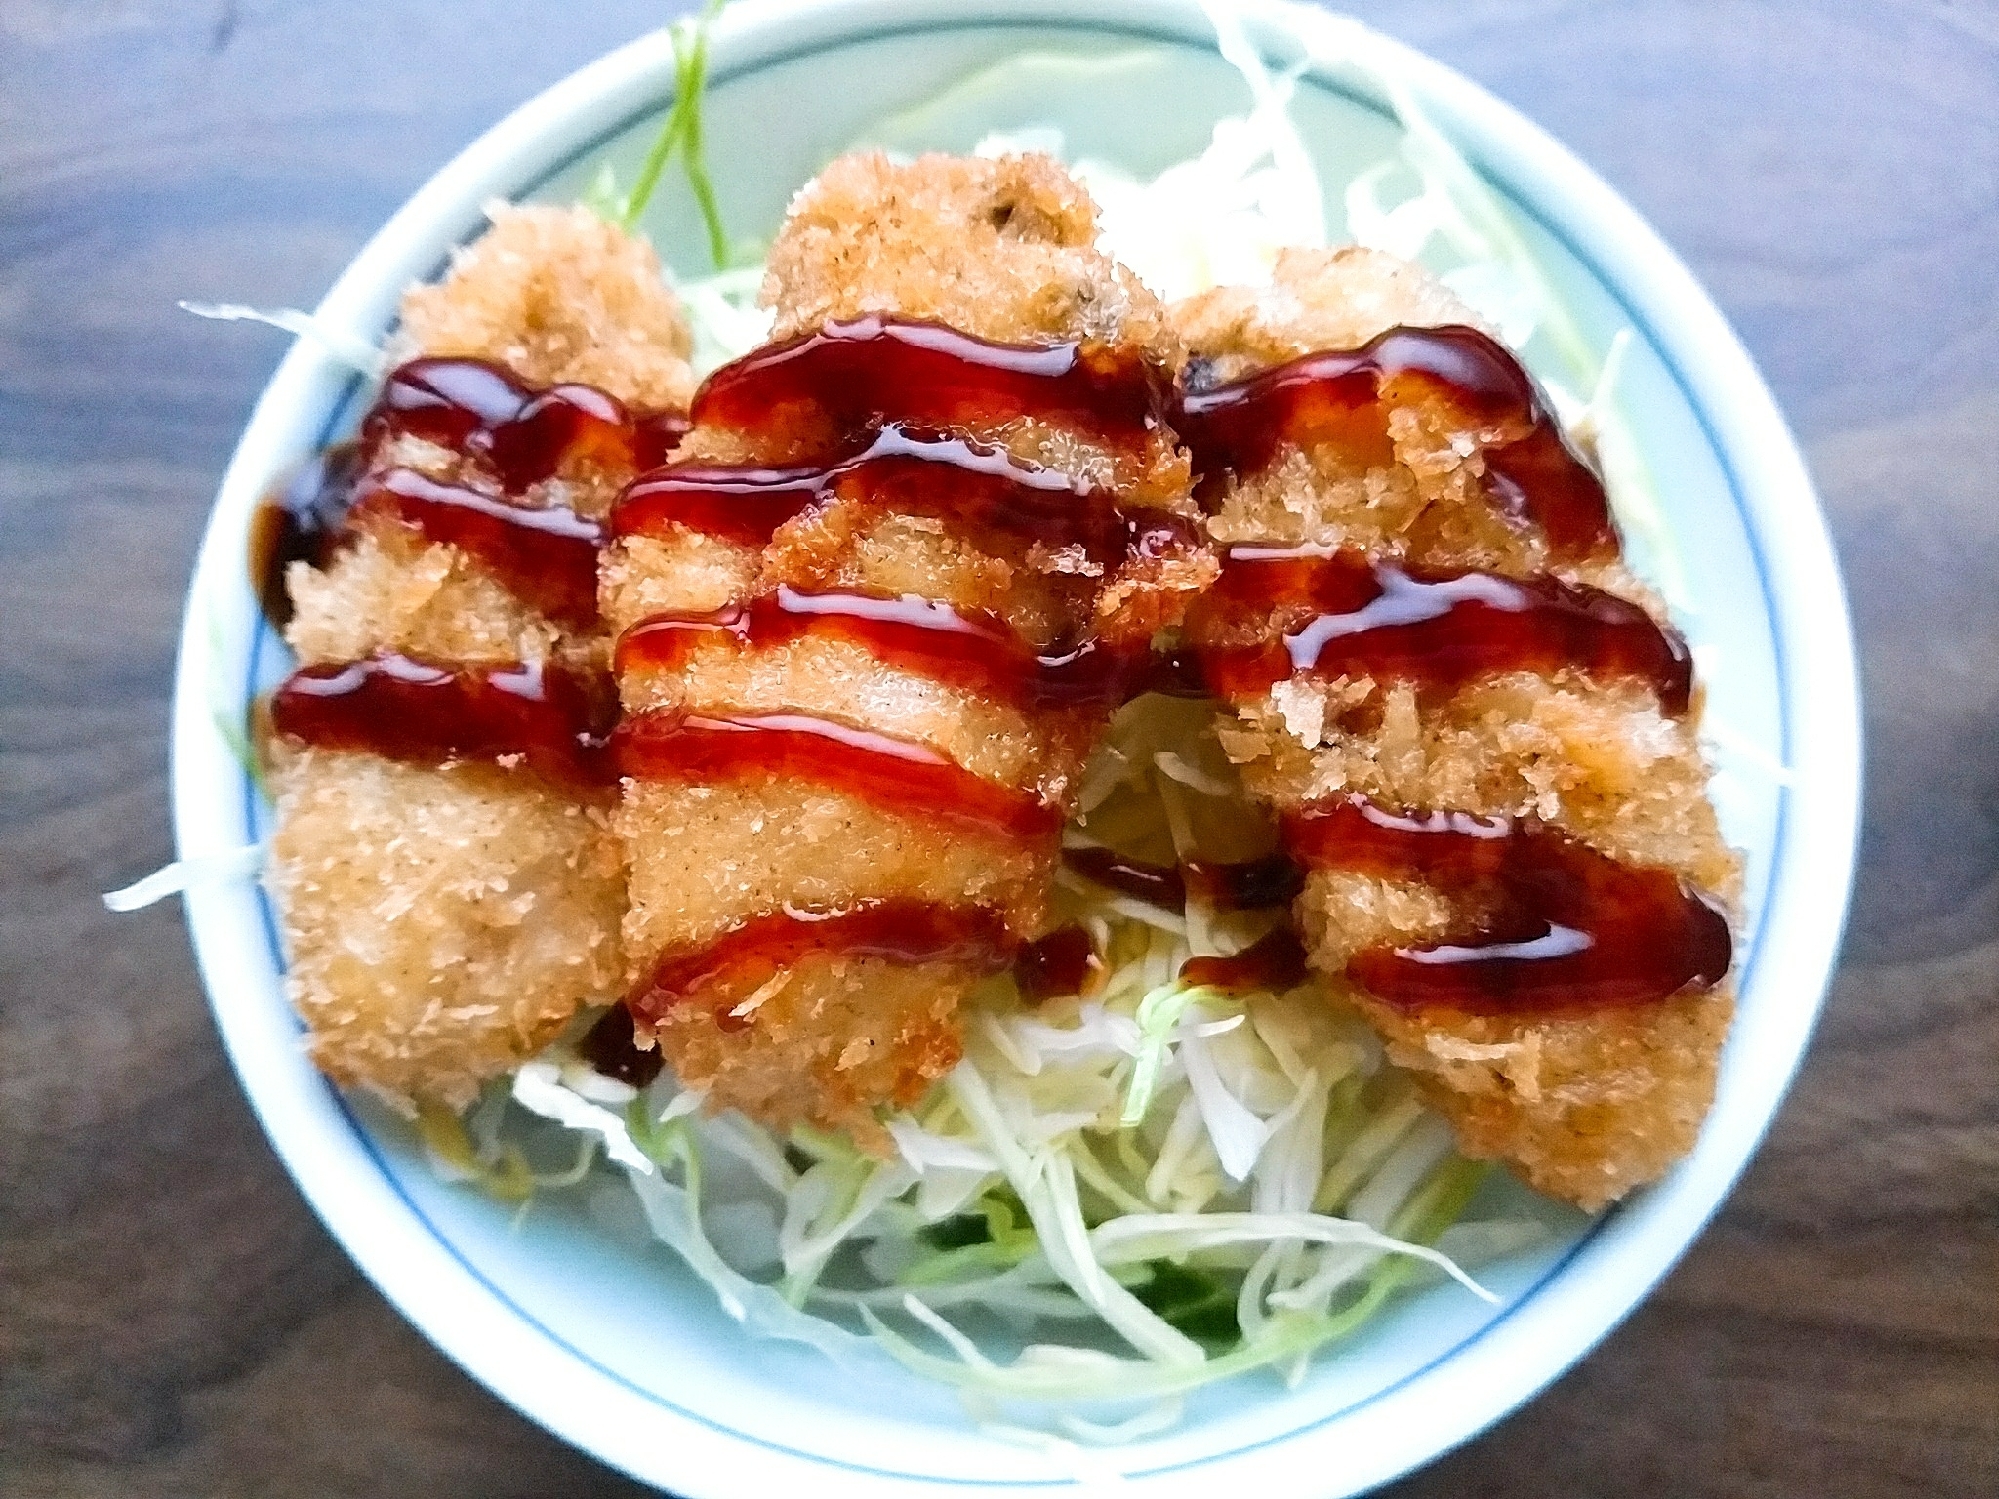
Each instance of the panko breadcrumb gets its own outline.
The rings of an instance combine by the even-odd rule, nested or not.
[[[1360,792],[1390,807],[1532,817],[1630,865],[1661,867],[1726,900],[1737,895],[1739,865],[1720,837],[1692,719],[1668,716],[1648,688],[1512,672],[1444,693],[1364,677],[1321,680],[1300,672],[1224,715],[1215,732],[1253,794],[1279,810],[1343,792]],[[1579,1014],[1497,1017],[1390,1006],[1345,982],[1347,960],[1367,948],[1421,946],[1459,930],[1465,915],[1430,885],[1325,869],[1311,873],[1296,912],[1315,967],[1368,1018],[1473,1156],[1506,1159],[1535,1187],[1593,1209],[1656,1177],[1689,1149],[1708,1106],[1732,1004],[1726,986],[1633,1008]],[[1615,561],[1563,562],[1536,531],[1499,515],[1482,494],[1482,448],[1493,436],[1428,394],[1388,412],[1393,462],[1361,461],[1331,445],[1284,452],[1268,470],[1230,483],[1211,522],[1217,539],[1351,547],[1424,565],[1489,568],[1521,577],[1543,572],[1608,589],[1659,613],[1659,604]],[[1196,382],[1230,380],[1322,348],[1353,348],[1396,326],[1478,325],[1476,317],[1428,273],[1375,251],[1286,251],[1268,287],[1219,289],[1174,307]]]
[[[1380,465],[1330,444],[1284,450],[1268,468],[1234,482],[1209,522],[1217,543],[1278,542],[1350,547],[1439,566],[1489,569],[1520,575],[1546,572],[1650,602],[1646,591],[1615,558],[1571,563],[1554,554],[1538,531],[1514,524],[1485,495],[1483,450],[1521,434],[1482,427],[1444,393],[1427,387],[1387,403],[1387,433],[1394,461]],[[1464,326],[1493,333],[1478,315],[1425,270],[1378,251],[1348,246],[1333,250],[1288,249],[1280,254],[1268,286],[1219,288],[1175,304],[1171,317],[1189,349],[1189,388],[1205,388],[1322,349],[1353,349],[1396,327]]]
[[[511,1069],[547,1044],[586,998],[615,993],[623,972],[618,926],[624,903],[623,867],[607,828],[608,808],[530,791],[517,774],[492,766],[416,767],[361,753],[280,750],[275,775],[277,828],[271,850],[269,883],[284,915],[290,958],[288,992],[310,1029],[312,1058],[336,1082],[367,1088],[401,1105],[426,1097],[457,1108],[471,1102],[483,1080]]]
[[[900,165],[878,152],[838,158],[797,194],[769,258],[761,299],[777,312],[772,338],[779,341],[815,330],[827,322],[878,313],[939,322],[981,338],[1013,344],[1075,338],[1144,348],[1168,367],[1178,367],[1177,346],[1159,302],[1130,271],[1096,250],[1096,207],[1085,189],[1052,158],[1035,153],[987,158],[930,154]]]
[[[269,882],[285,923],[291,998],[311,1029],[313,1058],[330,1076],[406,1107],[423,1097],[462,1106],[485,1078],[505,1072],[541,1048],[581,1005],[616,995],[622,972],[619,924],[625,905],[622,859],[609,827],[610,800],[555,787],[524,766],[407,766],[367,753],[295,750],[279,743],[269,762],[278,828],[271,850]],[[385,650],[466,664],[602,657],[602,644],[565,638],[457,552],[396,534],[361,537],[322,574],[297,563],[292,581],[298,611],[286,634],[303,665],[342,662]]]
[[[693,392],[690,332],[652,246],[582,207],[517,207],[496,203],[487,208],[493,225],[480,239],[455,252],[449,277],[435,285],[415,287],[404,297],[402,341],[412,351],[428,355],[478,357],[501,364],[535,386],[580,382],[607,391],[638,411],[684,411]]]

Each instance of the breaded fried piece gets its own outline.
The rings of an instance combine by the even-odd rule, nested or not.
[[[784,910],[841,911],[867,900],[907,900],[994,908],[1019,929],[1039,924],[1048,859],[1042,850],[984,838],[809,784],[775,780],[714,786],[632,781],[616,818],[630,851],[631,905],[623,929],[635,953],[699,947],[754,916]]]
[[[1410,947],[1443,940],[1463,927],[1465,913],[1430,886],[1339,871],[1312,872],[1296,911],[1315,968],[1351,999],[1388,1044],[1391,1059],[1416,1074],[1429,1100],[1451,1121],[1467,1154],[1506,1159],[1536,1188],[1593,1209],[1658,1176],[1690,1148],[1712,1096],[1715,1068],[1733,1005],[1726,986],[1638,1007],[1565,1015],[1502,1017],[1396,1007],[1345,984],[1347,960],[1372,946]],[[1644,689],[1563,686],[1516,674],[1446,696],[1435,708],[1420,707],[1410,687],[1363,684],[1389,700],[1376,718],[1353,713],[1309,751],[1269,702],[1250,705],[1218,734],[1254,794],[1281,809],[1340,790],[1361,791],[1392,807],[1463,810],[1480,815],[1531,815],[1624,863],[1672,869],[1697,887],[1732,898],[1740,877],[1704,792],[1708,774],[1688,727],[1662,716]],[[1279,687],[1303,696],[1322,685],[1295,681]]]
[[[1659,1177],[1690,1150],[1712,1101],[1715,1068],[1733,1009],[1727,991],[1685,992],[1641,1007],[1520,1019],[1455,1013],[1409,1012],[1350,990],[1358,1008],[1383,1038],[1391,1060],[1414,1074],[1425,1097],[1449,1120],[1465,1155],[1506,1161],[1537,1189],[1592,1211]],[[1313,964],[1337,984],[1347,958],[1369,947],[1437,942],[1453,929],[1451,904],[1428,887],[1323,871],[1310,877],[1296,914],[1311,939]]]
[[[626,905],[622,853],[610,827],[614,795],[552,783],[523,764],[408,765],[367,753],[304,748],[276,743],[270,766],[278,823],[267,876],[285,922],[291,998],[310,1028],[313,1059],[339,1083],[367,1087],[405,1109],[422,1097],[462,1107],[486,1079],[507,1071],[547,1044],[582,1004],[618,995],[625,971],[620,925]],[[580,211],[498,209],[493,231],[457,260],[450,278],[406,297],[403,339],[410,352],[495,358],[534,383],[589,380],[643,408],[683,403],[691,386],[685,329],[649,248]],[[608,637],[547,619],[474,556],[375,515],[359,516],[346,543],[323,571],[296,562],[286,578],[296,612],[285,633],[303,666],[341,664],[386,651],[465,668],[553,662],[581,674],[607,670]],[[559,506],[601,516],[629,475],[568,466],[524,495],[511,495],[477,462],[422,440],[398,437],[371,454],[371,474],[399,466],[525,507]]]
[[[456,547],[430,545],[399,526],[367,527],[324,571],[298,561],[288,569],[287,582],[295,613],[285,635],[302,663],[352,661],[386,647],[425,659],[471,663],[543,660],[556,653],[565,633],[519,600],[473,558]]]
[[[1180,360],[1159,304],[1133,277],[1094,249],[1094,205],[1067,173],[1042,156],[976,161],[930,155],[900,167],[877,155],[837,160],[798,196],[772,251],[763,297],[775,307],[778,342],[871,313],[934,321],[987,340],[1037,343],[1082,339],[1140,355],[1163,378]],[[1035,837],[950,823],[919,803],[887,808],[836,786],[769,781],[704,787],[631,781],[618,820],[630,851],[632,904],[624,932],[639,984],[662,954],[680,954],[772,913],[906,903],[994,912],[1017,940],[1037,931],[1059,850],[1055,831]],[[1074,549],[897,508],[894,496],[853,490],[788,522],[760,549],[684,533],[624,541],[607,557],[599,593],[606,619],[625,629],[658,612],[699,613],[785,587],[931,600],[996,617],[1038,650],[1090,631],[1118,641],[1147,641],[1213,573],[1207,556],[1164,553],[1111,572]],[[959,1057],[957,1006],[982,965],[958,959],[908,963],[834,952],[811,953],[768,981],[760,976],[668,1009],[656,1032],[683,1082],[778,1127],[807,1119],[882,1145],[875,1107],[912,1102]],[[786,644],[701,650],[671,673],[631,665],[620,676],[627,712],[798,713],[914,741],[989,783],[1026,792],[1053,813],[1065,809],[1106,714],[1097,709],[1032,708],[879,659],[852,642],[807,636]],[[1163,506],[1191,518],[1187,460],[1164,432],[1149,432],[1137,454],[1035,418],[959,431],[1112,492],[1121,504]],[[791,463],[850,433],[698,426],[679,449],[682,463]]]
[[[861,643],[809,635],[752,651],[717,646],[695,652],[679,672],[637,674],[626,702],[633,711],[690,709],[721,703],[748,713],[798,712],[874,725],[895,725],[900,736],[933,746],[974,775],[1005,784],[1032,787],[1045,801],[1058,802],[1068,795],[1067,774],[1084,759],[1097,736],[1102,715],[1091,709],[1031,710],[917,672],[886,669]]]
[[[618,228],[584,207],[519,207],[496,203],[487,208],[493,225],[480,239],[454,253],[451,273],[437,285],[415,287],[404,297],[402,342],[414,353],[484,358],[502,365],[536,386],[575,383],[596,386],[641,411],[683,411],[692,395],[691,336],[651,244]]]
[[[1166,379],[1178,370],[1182,352],[1157,298],[1127,269],[1095,248],[1097,209],[1085,190],[1053,159],[1039,153],[983,158],[928,154],[900,165],[878,152],[838,158],[795,196],[786,225],[772,248],[760,298],[775,310],[774,342],[814,332],[825,324],[879,314],[936,322],[991,342],[1025,344],[1073,340],[1143,352]],[[1073,433],[1031,420],[973,434],[1002,442],[1019,457],[1117,488],[1129,502],[1175,506],[1188,492],[1185,456],[1164,433],[1136,461],[1078,440]],[[718,449],[720,461],[784,461],[783,451],[765,448],[753,454]],[[701,455],[704,441],[726,434],[701,434],[688,452]]]
[[[1722,842],[1706,789],[1710,775],[1689,724],[1664,714],[1649,689],[1631,683],[1590,684],[1567,674],[1551,680],[1526,673],[1511,673],[1434,696],[1406,684],[1296,676],[1221,722],[1217,736],[1255,794],[1288,806],[1353,790],[1389,806],[1534,816],[1629,864],[1672,868],[1698,887],[1731,899],[1739,881],[1738,861]]]
[[[1646,686],[1592,682],[1564,670],[1547,677],[1512,672],[1445,692],[1364,677],[1321,680],[1300,672],[1224,715],[1216,733],[1253,794],[1280,811],[1342,792],[1360,792],[1391,808],[1534,817],[1619,861],[1674,871],[1693,886],[1732,900],[1739,884],[1738,862],[1721,840],[1692,719],[1669,716]],[[1312,873],[1295,911],[1315,967],[1360,1010],[1454,1128],[1467,1154],[1509,1161],[1536,1187],[1592,1210],[1657,1177],[1690,1148],[1709,1104],[1732,1003],[1726,986],[1630,1008],[1570,1014],[1499,1017],[1389,1005],[1346,982],[1347,961],[1368,948],[1420,946],[1462,931],[1468,913],[1428,883],[1321,869]],[[1544,572],[1618,593],[1659,614],[1659,605],[1616,561],[1563,562],[1535,530],[1496,516],[1479,488],[1485,434],[1440,400],[1399,404],[1389,417],[1393,462],[1365,462],[1330,446],[1281,454],[1271,468],[1229,486],[1212,521],[1219,539],[1353,547],[1427,566],[1487,568],[1522,577]],[[1392,327],[1476,323],[1472,314],[1426,273],[1374,251],[1287,251],[1269,288],[1215,290],[1173,309],[1197,375],[1212,385],[1323,348],[1353,348]]]
[[[713,1024],[674,1026],[669,1047],[678,1075],[703,1079],[706,1093],[755,1118],[776,1122],[809,1118],[847,1130],[862,1148],[883,1151],[889,1142],[873,1111],[881,1107],[906,1108],[919,1102],[934,1080],[951,1070],[963,1052],[957,1009],[963,993],[981,974],[942,963],[911,964],[834,952],[805,955],[769,993],[752,994],[745,1004],[749,1027],[734,1034]]]

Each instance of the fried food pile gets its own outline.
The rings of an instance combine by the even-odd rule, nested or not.
[[[1160,652],[1183,649],[1221,701],[1212,731],[1307,873],[1292,915],[1328,998],[1362,1013],[1472,1154],[1510,1161],[1536,1188],[1594,1208],[1657,1176],[1690,1147],[1708,1105],[1730,1009],[1727,915],[1740,876],[1707,800],[1691,665],[1660,604],[1625,568],[1599,482],[1517,362],[1441,282],[1370,250],[1286,251],[1267,286],[1220,288],[1169,308],[1098,248],[1090,197],[1050,158],[841,158],[798,194],[768,259],[771,343],[694,385],[686,326],[649,247],[581,210],[507,209],[443,280],[407,296],[396,369],[363,430],[351,507],[328,555],[288,573],[299,672],[273,700],[274,888],[315,1059],[338,1082],[458,1106],[600,1005],[707,1100],[779,1128],[810,1122],[886,1150],[882,1112],[911,1105],[959,1059],[965,995],[1046,932],[1063,827],[1114,708],[1155,684]]]

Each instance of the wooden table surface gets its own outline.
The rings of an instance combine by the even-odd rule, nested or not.
[[[95,898],[167,859],[166,706],[182,591],[219,472],[283,341],[177,314],[178,297],[309,306],[388,212],[463,143],[522,98],[662,18],[661,4],[231,0],[0,0],[0,1150],[0,1491],[8,1495],[567,1495],[635,1492],[486,1395],[400,1320],[319,1227],[264,1142],[221,1055],[172,904],[114,922]],[[1471,74],[1554,131],[1634,201],[1691,263],[1749,342],[1807,449],[1840,545],[1867,675],[1867,842],[1842,970],[1805,1071],[1745,1182],[1660,1293],[1538,1402],[1394,1491],[1406,1495],[1995,1495],[1999,1482],[1999,460],[1999,7],[1978,3],[1421,0],[1363,14]]]

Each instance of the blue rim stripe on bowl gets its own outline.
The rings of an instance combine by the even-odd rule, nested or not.
[[[1734,464],[1703,401],[1623,287],[1554,220],[1542,212],[1472,150],[1459,145],[1475,168],[1514,208],[1537,224],[1595,278],[1679,389],[1722,471],[1755,562],[1765,618],[1769,619],[1780,702],[1779,758],[1788,765],[1792,741],[1785,659],[1773,604],[1767,559]],[[978,1488],[1069,1487],[1067,1479],[966,1479],[851,1463],[755,1436],[680,1405],[599,1362],[535,1318],[482,1273],[405,1191],[369,1133],[336,1089],[326,1086],[359,1143],[393,1192],[440,1245],[485,1291],[551,1344],[634,1394],[718,1433],[795,1458],[867,1476]],[[1131,1479],[1176,1473],[1258,1450],[1348,1417],[1425,1377],[1524,1310],[1575,1261],[1617,1215],[1614,1210],[1600,1216],[1544,1273],[1491,1319],[1425,1364],[1353,1403],[1281,1433],[1181,1463],[1128,1471]],[[514,196],[521,200],[672,103],[669,95],[633,112],[521,186]],[[1193,45],[1179,35],[1108,22],[983,22],[993,29],[1067,29],[1082,33],[1117,36],[1186,48]],[[1750,993],[1762,954],[1764,920],[1775,904],[1780,862],[1775,853],[1737,992]],[[899,37],[962,30],[965,22],[915,23],[844,36],[837,45],[850,46]],[[267,622],[259,620],[249,655],[245,703],[252,699],[266,652],[277,640]],[[335,400],[318,444],[327,445],[352,420],[358,377]],[[1302,82],[1392,121],[1392,114],[1372,98],[1310,73]],[[712,78],[713,85],[826,50],[817,44],[765,57]],[[260,884],[256,897],[273,960],[283,970],[282,946],[270,897]],[[1779,785],[1772,847],[1785,846],[1790,791]],[[258,788],[246,774],[243,779],[246,835],[258,826]]]

